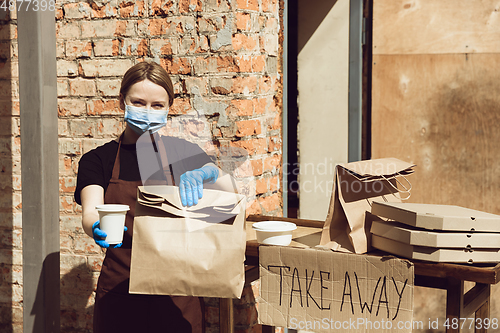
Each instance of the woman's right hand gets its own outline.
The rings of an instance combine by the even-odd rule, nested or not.
[[[109,244],[105,239],[107,236],[106,232],[102,231],[99,227],[100,227],[100,222],[98,219],[92,226],[92,232],[93,238],[97,245],[98,245],[102,248],[109,248]],[[117,248],[121,247],[123,243],[119,243],[112,247]],[[124,230],[125,231],[129,230],[128,229],[125,225]]]
[[[97,245],[98,245],[103,248],[108,248],[109,246],[108,242],[104,241],[107,236],[106,232],[102,231],[99,227],[100,227],[100,222],[98,219],[92,226],[92,232],[93,238]]]

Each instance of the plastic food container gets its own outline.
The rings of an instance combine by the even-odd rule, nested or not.
[[[276,245],[286,246],[290,244],[292,239],[292,232],[297,228],[295,224],[290,222],[274,221],[264,221],[260,222],[253,223],[252,229],[256,230],[257,240],[259,244]]]

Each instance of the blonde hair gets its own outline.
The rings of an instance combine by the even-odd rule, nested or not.
[[[133,84],[140,82],[146,79],[164,88],[169,96],[169,106],[173,105],[174,95],[173,85],[169,75],[162,66],[154,62],[148,62],[144,61],[135,65],[128,69],[123,78],[121,83],[120,94],[121,98],[124,98]]]

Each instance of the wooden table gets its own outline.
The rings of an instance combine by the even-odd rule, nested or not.
[[[446,307],[446,317],[451,323],[454,317],[460,323],[460,318],[468,318],[473,314],[482,320],[490,317],[490,297],[491,285],[498,283],[500,279],[500,264],[493,266],[479,266],[463,264],[439,263],[411,260],[414,265],[415,285],[419,286],[446,290],[447,294]],[[256,240],[254,232],[251,227],[252,222],[267,220],[288,221],[297,224],[298,228],[294,234],[294,242],[290,245],[306,247],[319,243],[319,238],[324,222],[317,221],[275,217],[267,217],[254,215],[247,218],[247,246],[246,251],[247,279],[258,279],[259,245]],[[475,283],[472,289],[464,293],[464,281],[470,281]],[[274,328],[265,325],[262,332],[274,332]],[[460,324],[458,329],[449,328],[445,332],[460,332]],[[370,255],[382,255],[381,251],[369,252]],[[475,332],[487,332],[485,328],[478,329],[477,326]],[[467,321],[467,325],[471,322]]]

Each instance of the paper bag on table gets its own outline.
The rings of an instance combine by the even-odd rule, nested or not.
[[[179,187],[161,185],[157,186],[139,186],[134,221],[129,293],[230,298],[240,298],[244,283],[244,266],[246,242],[245,223],[245,196],[239,194],[215,190],[204,189],[203,196],[197,205],[189,207],[182,206],[179,194]]]
[[[370,250],[370,231],[371,222],[377,217],[369,213],[371,209],[371,204],[374,200],[379,201],[401,202],[401,195],[404,199],[410,196],[411,185],[405,176],[412,174],[414,165],[395,158],[384,158],[336,165],[334,186],[329,209],[322,233],[320,245],[339,251],[359,253],[364,253]]]

